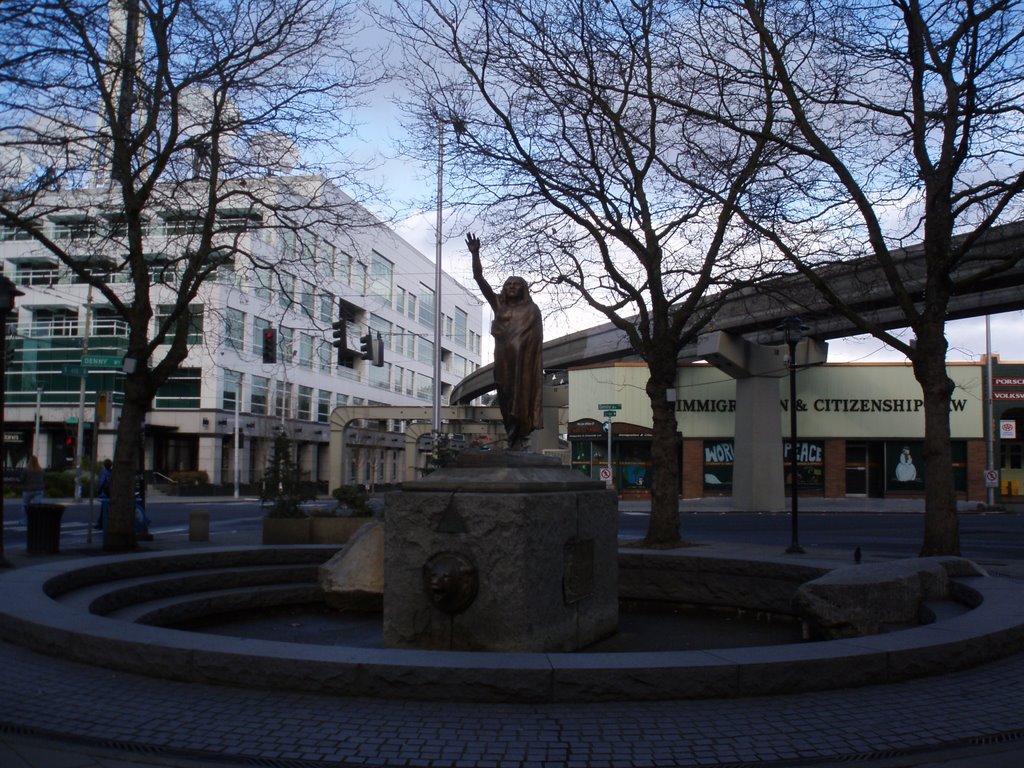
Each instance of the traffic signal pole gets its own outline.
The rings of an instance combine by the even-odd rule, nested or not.
[[[85,396],[87,371],[83,371],[80,377],[79,406],[76,437],[75,456],[75,482],[74,497],[76,501],[82,501],[82,479],[83,445],[85,410]],[[89,339],[91,331],[91,317],[93,297],[93,288],[90,284],[88,290],[86,308],[86,314],[82,350],[83,359],[87,354],[89,346]]]

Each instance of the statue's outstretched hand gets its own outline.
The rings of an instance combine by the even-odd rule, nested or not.
[[[466,243],[470,252],[474,257],[479,256],[480,248],[480,240],[472,233],[467,233],[466,238]]]

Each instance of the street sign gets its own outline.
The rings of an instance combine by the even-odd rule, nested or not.
[[[607,467],[601,467],[600,470],[600,480],[608,482],[612,477],[612,470]]]
[[[81,365],[91,368],[120,368],[122,365],[122,358],[118,356],[94,355],[83,355],[81,361]]]
[[[623,406],[619,403],[611,403],[607,404],[598,404],[597,408],[602,411],[609,410],[621,410]]]
[[[603,413],[604,416],[609,418],[617,416],[618,411],[616,410],[605,410]]]
[[[78,418],[76,417],[67,417],[65,420],[65,424],[71,425],[75,425],[78,424]]]
[[[87,371],[83,366],[75,364],[65,364],[61,366],[61,371],[62,375],[69,376],[82,377],[86,375]]]
[[[999,471],[995,469],[989,469],[985,471],[985,484],[986,488],[999,488]]]

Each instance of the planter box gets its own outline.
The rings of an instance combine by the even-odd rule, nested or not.
[[[296,544],[311,544],[311,527],[309,518],[265,518],[263,520],[263,544],[289,545]]]
[[[372,517],[316,517],[312,518],[263,518],[263,544],[286,545],[319,544],[344,544],[362,526],[372,521]]]

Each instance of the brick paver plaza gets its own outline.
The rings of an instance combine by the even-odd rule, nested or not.
[[[226,765],[305,766],[463,766],[476,768],[710,766],[838,764],[869,759],[875,765],[938,765],[937,756],[960,746],[978,759],[948,765],[1009,766],[1024,756],[1024,652],[963,671],[884,685],[796,694],[732,699],[554,704],[489,704],[375,699],[174,682],[87,666],[0,642],[0,764],[3,768]],[[1010,757],[985,757],[994,748]]]

